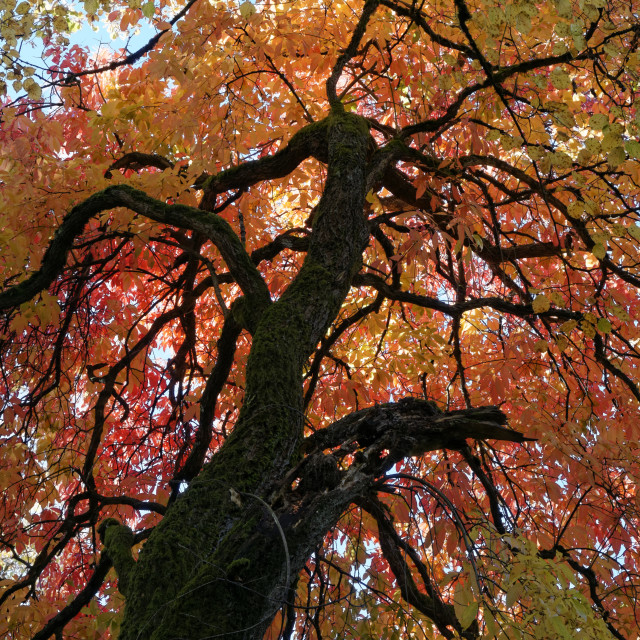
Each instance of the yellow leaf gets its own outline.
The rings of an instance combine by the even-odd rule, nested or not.
[[[611,308],[611,312],[619,319],[624,322],[628,322],[630,320],[630,316],[624,308],[617,305],[615,305]]]
[[[574,320],[570,320],[560,325],[559,330],[563,332],[564,333],[568,333],[570,332],[578,326],[578,323]]]
[[[256,13],[255,7],[251,2],[247,0],[246,2],[242,3],[239,7],[240,14],[243,18],[247,19],[251,16]]]
[[[548,311],[551,305],[550,301],[543,293],[534,299],[532,306],[534,313],[542,313]]]
[[[580,201],[575,201],[567,205],[567,213],[570,217],[575,218],[580,218],[584,211],[584,203]]]
[[[620,134],[612,132],[605,134],[600,145],[603,152],[607,153],[618,147],[622,145],[622,138]]]
[[[478,602],[471,602],[468,606],[461,608],[460,615],[458,617],[461,627],[465,630],[475,620],[478,612]]]
[[[531,159],[535,160],[539,160],[543,158],[546,152],[543,147],[535,145],[529,145],[527,148],[527,153]]]
[[[601,148],[600,141],[596,138],[590,138],[585,141],[585,147],[588,152],[592,155],[599,153]]]
[[[571,167],[572,163],[572,159],[567,153],[563,152],[555,152],[551,154],[551,164],[556,167],[560,169],[566,169]]]
[[[596,329],[594,325],[588,322],[584,321],[582,322],[581,323],[581,328],[583,332],[588,338],[592,338],[595,337],[596,333]]]
[[[549,296],[554,305],[558,307],[563,307],[565,302],[563,297],[558,291],[554,291],[549,294]]]

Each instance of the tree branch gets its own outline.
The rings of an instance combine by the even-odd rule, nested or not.
[[[258,311],[270,302],[270,295],[267,286],[236,235],[228,223],[214,214],[184,205],[167,204],[127,185],[118,185],[109,187],[78,204],[67,214],[51,240],[42,260],[41,268],[24,281],[0,293],[0,310],[14,308],[27,301],[49,286],[62,271],[74,241],[83,231],[89,220],[103,211],[119,207],[125,207],[154,221],[200,232],[212,241],[226,261],[231,273],[245,295],[252,300]]]
[[[59,633],[69,621],[79,614],[83,607],[87,605],[97,593],[104,581],[112,565],[111,561],[107,554],[103,553],[91,577],[85,586],[75,597],[72,601],[47,622],[43,628],[32,637],[32,640],[46,640],[55,634]]]
[[[307,125],[295,134],[285,146],[272,155],[263,157],[257,160],[249,161],[209,177],[201,184],[204,191],[203,202],[206,202],[206,208],[211,209],[215,208],[215,195],[234,189],[245,189],[261,181],[284,177],[294,170],[301,162],[310,157],[314,157],[323,162],[327,162],[327,134],[328,118],[321,121]]]
[[[165,29],[158,32],[142,47],[120,60],[113,61],[106,65],[70,74],[65,80],[65,83],[69,83],[70,79],[78,78],[87,75],[97,74],[124,66],[134,64],[138,61],[145,55],[154,49],[162,36],[171,29]],[[169,22],[171,26],[175,25],[177,21],[181,19],[198,0],[189,0],[186,4]]]
[[[421,592],[413,577],[413,573],[404,557],[411,548],[403,543],[383,505],[377,498],[369,496],[360,502],[362,508],[372,515],[376,521],[378,528],[378,537],[383,555],[389,564],[391,570],[397,581],[403,598],[409,603],[434,622],[441,634],[448,640],[453,639],[456,635],[447,627],[451,627],[461,633],[463,638],[475,638],[478,634],[470,635],[463,632],[452,605],[444,603],[438,595],[426,573],[422,575],[427,594]],[[412,557],[417,568],[421,564],[418,559]]]
[[[146,153],[133,151],[125,154],[110,165],[105,173],[105,178],[110,179],[114,170],[126,169],[137,170],[144,167],[154,167],[163,170],[169,169],[174,167],[173,163],[162,156],[154,153]]]
[[[484,440],[489,439],[520,443],[535,440],[505,426],[507,417],[499,408],[490,406],[441,413],[433,402],[412,398],[406,398],[398,402],[379,405],[355,412],[307,437],[303,445],[304,452],[331,449],[348,442],[357,442],[361,448],[374,447],[376,452],[389,451],[381,468],[386,468],[405,457],[418,456],[430,451],[440,449],[459,449],[464,446],[466,439]]]
[[[337,84],[344,70],[345,65],[356,54],[358,46],[365,32],[369,20],[375,11],[379,3],[379,0],[367,0],[364,5],[361,16],[352,34],[352,37],[345,51],[339,57],[326,84],[326,89],[327,97],[331,106],[339,103],[339,99],[336,92]]]

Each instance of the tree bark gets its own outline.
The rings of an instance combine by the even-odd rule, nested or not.
[[[280,481],[299,459],[303,430],[302,372],[304,363],[337,314],[360,264],[369,237],[364,211],[369,133],[365,119],[335,108],[326,121],[328,175],[306,258],[296,279],[278,301],[254,311],[259,315],[251,319],[253,342],[247,366],[244,403],[232,435],[186,491],[176,500],[142,549],[138,561],[126,575],[126,607],[120,638],[124,640],[198,639],[227,633],[244,638],[259,638],[282,603],[291,583],[311,552],[353,497],[349,488],[336,492],[316,506],[316,516],[295,529],[299,521],[284,523],[289,534],[285,543],[266,503]]]

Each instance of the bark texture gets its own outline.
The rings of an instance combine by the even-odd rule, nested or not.
[[[295,281],[279,301],[253,309],[253,342],[247,366],[245,400],[235,429],[219,452],[168,511],[143,548],[137,563],[127,579],[127,605],[120,639],[197,639],[230,633],[245,638],[259,638],[282,603],[291,582],[312,550],[353,497],[346,488],[318,507],[316,519],[284,524],[289,534],[285,542],[264,503],[299,458],[303,429],[302,370],[304,363],[337,314],[348,291],[352,276],[358,271],[368,236],[364,207],[369,131],[364,119],[336,108],[325,122],[328,174],[306,259]]]

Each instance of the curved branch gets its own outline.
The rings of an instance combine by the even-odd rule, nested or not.
[[[595,356],[596,360],[610,373],[624,383],[639,403],[640,401],[640,390],[629,376],[623,371],[614,365],[605,355],[603,339],[599,334],[594,335]]]
[[[452,639],[456,636],[448,627],[454,628],[465,638],[477,638],[477,633],[470,635],[463,631],[455,613],[453,605],[444,603],[438,594],[426,572],[420,571],[427,594],[421,591],[415,581],[405,556],[411,547],[405,544],[394,528],[393,524],[382,503],[376,497],[368,497],[359,503],[375,520],[378,527],[378,538],[382,552],[398,583],[403,598],[409,603],[434,622],[441,634],[448,640]],[[422,563],[412,555],[412,560],[419,570]]]
[[[308,235],[303,236],[293,235],[296,231],[302,233],[303,229],[290,229],[263,246],[256,249],[251,253],[251,260],[257,265],[261,262],[267,260],[272,260],[284,249],[289,249],[296,252],[307,252],[309,244],[309,239]]]
[[[47,622],[43,628],[32,637],[32,640],[46,640],[54,635],[58,635],[67,623],[71,621],[75,616],[79,614],[83,607],[87,605],[97,593],[104,581],[112,565],[111,561],[107,554],[103,552],[93,574],[85,586],[76,596],[72,601]]]
[[[100,505],[124,505],[129,506],[138,511],[145,511],[154,512],[164,516],[167,508],[162,504],[156,502],[143,500],[124,495],[122,496],[104,496],[96,493],[94,496],[100,503]]]
[[[252,300],[257,309],[263,308],[270,302],[270,294],[264,281],[230,225],[215,214],[184,205],[168,204],[150,197],[145,193],[126,185],[109,186],[77,205],[68,213],[54,235],[44,255],[40,269],[24,281],[0,293],[0,310],[14,308],[27,301],[49,286],[62,271],[74,241],[83,231],[89,220],[103,211],[119,207],[125,207],[154,221],[200,232],[213,242],[226,262],[232,275],[246,296]]]
[[[328,117],[321,121],[307,125],[295,134],[285,146],[272,155],[246,162],[209,177],[203,182],[202,187],[205,193],[203,200],[210,209],[214,208],[216,195],[230,190],[245,189],[261,181],[284,177],[294,170],[301,162],[310,157],[314,157],[323,162],[327,162],[327,137]]]
[[[107,552],[101,554],[98,562],[95,566],[94,572],[87,582],[83,589],[75,596],[71,602],[57,613],[54,617],[47,621],[43,628],[34,635],[31,640],[47,640],[52,636],[58,638],[62,630],[96,595],[103,584],[113,564]],[[134,543],[137,544],[149,536],[150,530],[146,529],[134,535]]]
[[[329,353],[330,349],[346,330],[357,323],[371,313],[377,312],[381,305],[384,296],[378,295],[372,302],[361,308],[353,314],[344,320],[334,329],[330,335],[322,339],[321,344],[315,354],[306,376],[310,381],[304,396],[304,407],[308,406],[313,396],[318,379],[321,364],[324,358]]]
[[[611,634],[618,640],[628,640],[628,638],[622,635],[610,621],[611,613],[605,608],[602,597],[598,593],[598,582],[596,574],[591,567],[582,565],[571,556],[568,550],[561,545],[557,544],[549,549],[540,550],[538,554],[541,558],[548,559],[553,559],[559,551],[566,563],[585,579],[589,589],[589,593],[595,607],[600,614]]]
[[[136,563],[131,550],[135,543],[135,536],[133,531],[127,526],[122,524],[117,520],[113,518],[108,518],[102,522],[98,528],[99,535],[118,575],[118,587],[121,593],[127,597],[131,578]]]
[[[133,151],[125,154],[109,166],[105,173],[105,178],[110,179],[114,170],[125,169],[138,170],[144,167],[154,167],[163,170],[169,169],[175,167],[173,163],[159,154],[138,152]]]

